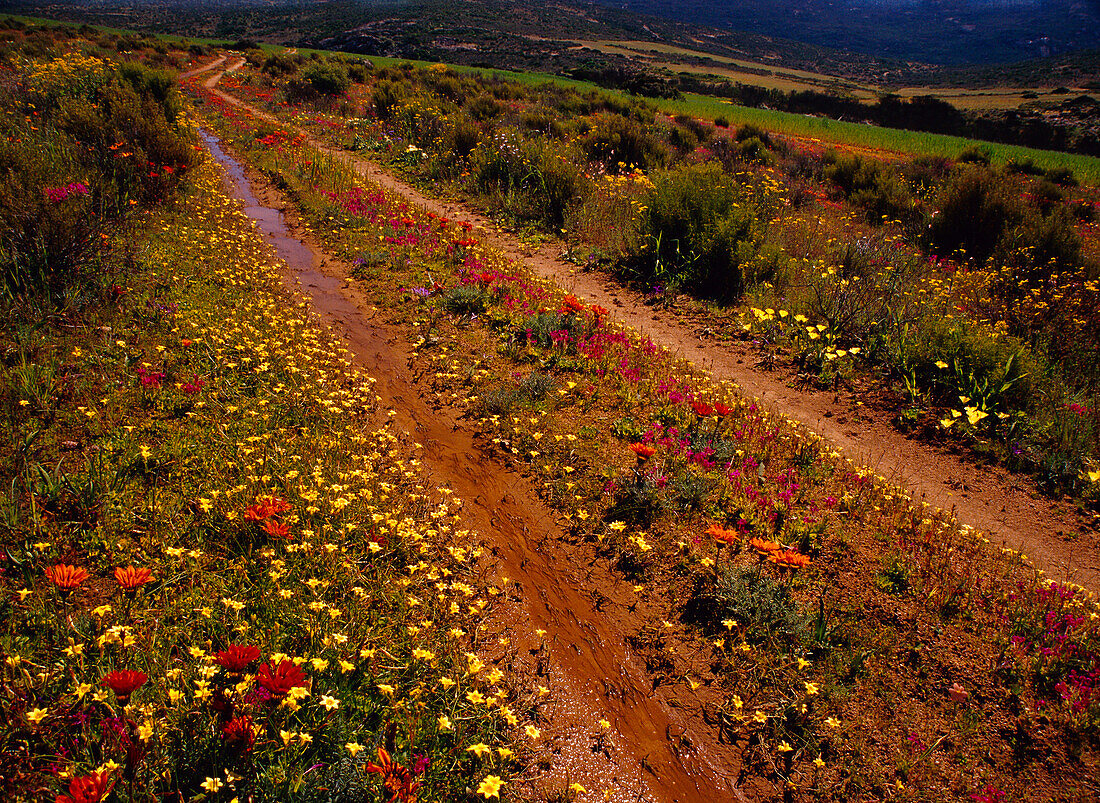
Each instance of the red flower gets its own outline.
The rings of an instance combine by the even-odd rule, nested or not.
[[[137,670],[116,670],[103,677],[102,684],[110,688],[121,703],[127,703],[133,692],[147,681],[148,677],[145,673]]]
[[[231,673],[242,673],[249,664],[260,657],[260,650],[255,646],[250,645],[230,644],[226,650],[214,654],[214,662]]]
[[[394,761],[386,750],[379,746],[377,752],[380,764],[369,762],[366,767],[367,773],[377,773],[383,776],[384,789],[390,793],[389,803],[414,803],[416,799],[416,791],[421,783],[412,781],[412,774],[409,769]]]
[[[114,568],[114,576],[121,589],[125,591],[133,591],[139,588],[146,583],[152,581],[152,574],[150,568],[124,567],[126,568],[118,567]]]
[[[734,409],[722,402],[716,402],[714,405],[714,414],[721,418],[731,414]]]
[[[704,401],[697,400],[692,403],[693,409],[697,416],[701,417],[708,417],[714,413],[714,408],[709,404]]]
[[[257,681],[260,686],[276,697],[283,697],[292,689],[305,684],[306,676],[292,661],[284,660],[274,667],[269,663],[265,663],[260,666],[257,676]]]
[[[290,528],[288,524],[281,522],[273,518],[264,522],[263,529],[265,532],[274,537],[285,539],[290,538]]]
[[[565,297],[562,304],[563,310],[570,312],[580,312],[584,310],[584,305],[578,298],[570,294]]]
[[[58,795],[55,799],[55,803],[98,803],[110,792],[115,782],[110,780],[109,773],[105,771],[73,778],[69,784],[69,795]]]
[[[44,570],[46,577],[56,586],[63,591],[70,591],[78,587],[89,576],[87,571],[83,568],[64,564],[58,564]]]
[[[251,718],[246,715],[242,715],[229,720],[222,728],[222,736],[226,743],[243,751],[249,750],[254,746],[255,736]]]
[[[641,443],[631,443],[628,448],[638,457],[639,461],[645,461],[652,457],[656,452],[656,448],[652,446]]]

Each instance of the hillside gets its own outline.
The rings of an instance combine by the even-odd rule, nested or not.
[[[709,0],[688,4],[659,0],[625,0],[613,3],[616,7],[690,23],[773,36],[779,35],[811,44],[854,51],[879,57],[947,64],[1004,63],[1052,56],[1100,46],[1100,15],[1096,3],[1071,0],[981,0],[967,3],[960,0],[743,0]]]

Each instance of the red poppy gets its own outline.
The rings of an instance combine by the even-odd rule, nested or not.
[[[111,790],[114,784],[107,771],[103,771],[84,776],[75,777],[70,781],[68,789],[69,795],[58,795],[55,799],[55,803],[99,803]]]
[[[116,567],[114,570],[114,576],[121,589],[125,591],[133,591],[152,580],[152,574],[150,569],[131,566],[129,567]]]
[[[78,587],[89,575],[85,568],[62,564],[57,564],[44,570],[46,577],[56,586],[63,591],[70,591]]]
[[[597,305],[593,305],[590,309],[597,320],[608,315],[608,310],[601,306]]]
[[[733,408],[721,402],[716,402],[714,405],[714,414],[719,417],[722,418],[729,415],[733,412]]]
[[[255,736],[251,718],[246,715],[242,715],[231,719],[222,727],[222,737],[226,743],[243,751],[249,750],[254,746]]]
[[[291,661],[285,660],[273,668],[270,663],[263,663],[258,670],[257,681],[260,686],[276,697],[284,697],[291,689],[305,685],[306,675]]]
[[[257,647],[252,645],[230,644],[227,649],[214,654],[214,661],[221,667],[232,673],[241,673],[247,668],[249,664],[260,657],[260,651]]]
[[[116,670],[105,676],[101,682],[105,686],[109,687],[115,694],[119,702],[124,703],[128,702],[133,692],[147,681],[148,677],[145,673],[137,670]]]
[[[632,443],[627,447],[638,457],[639,461],[645,461],[652,457],[656,452],[656,448],[652,446],[641,443]]]

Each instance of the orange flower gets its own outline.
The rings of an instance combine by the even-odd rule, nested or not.
[[[571,312],[579,312],[583,311],[584,307],[583,303],[575,296],[570,294],[565,297],[562,304],[563,310]]]
[[[773,551],[768,557],[769,561],[779,566],[796,569],[808,566],[811,562],[809,557],[800,553],[797,550],[791,549]]]
[[[716,524],[712,524],[710,528],[706,531],[706,535],[710,535],[720,544],[731,546],[740,541],[739,534],[734,530],[728,530]]]
[[[390,794],[389,803],[416,803],[416,791],[421,783],[412,781],[413,776],[409,769],[394,761],[386,750],[380,746],[377,751],[380,764],[369,762],[366,767],[367,773],[377,773],[382,775],[384,788]]]
[[[716,402],[714,405],[714,413],[718,418],[723,418],[733,412],[732,408],[724,403],[720,402]]]
[[[139,588],[146,583],[152,581],[152,574],[150,569],[146,568],[139,568],[132,566],[127,567],[116,567],[114,570],[114,576],[121,589],[125,591],[133,591]]]
[[[640,443],[631,443],[628,448],[638,457],[639,461],[645,461],[652,457],[656,452],[656,448],[639,442]]]
[[[289,525],[272,518],[264,522],[263,530],[271,536],[284,539],[290,538],[290,529]]]
[[[770,554],[781,550],[782,546],[775,542],[757,537],[753,537],[749,543],[761,556],[766,556]]]
[[[87,571],[83,568],[64,564],[58,564],[44,570],[46,577],[56,586],[63,591],[70,591],[78,587],[89,576]]]

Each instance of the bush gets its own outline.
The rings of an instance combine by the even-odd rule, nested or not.
[[[372,92],[372,105],[376,115],[379,119],[388,120],[392,118],[397,107],[406,96],[406,91],[404,85],[398,81],[386,80],[378,80],[375,85]]]
[[[97,256],[103,247],[102,235],[135,205],[152,205],[165,199],[194,158],[191,138],[174,123],[180,106],[171,81],[165,74],[130,64],[114,67],[102,61],[78,56],[26,67],[19,90],[0,98],[0,106],[20,112],[0,123],[0,272],[6,295],[37,295],[60,301],[75,291],[93,290],[100,277]],[[30,103],[38,116],[33,127],[18,124]]]
[[[629,172],[633,167],[647,172],[668,165],[670,158],[668,148],[656,138],[649,127],[617,114],[601,114],[582,143],[589,159],[601,163],[609,173]]]
[[[323,96],[335,96],[344,94],[350,86],[350,79],[346,70],[342,65],[327,61],[320,61],[312,64],[302,71],[302,77],[314,92]]]
[[[866,159],[856,155],[842,155],[830,154],[826,160],[825,177],[838,186],[852,204],[864,210],[869,223],[880,224],[887,220],[912,221],[915,206],[915,201],[906,183],[894,168],[876,160]]]
[[[589,182],[579,166],[580,159],[570,159],[557,147],[543,140],[526,140],[511,131],[478,145],[471,155],[471,171],[476,189],[489,196],[492,203],[519,219],[534,221],[545,227],[561,228],[570,207],[582,201],[590,191]]]
[[[636,248],[636,258],[643,263],[650,278],[670,280],[708,296],[735,298],[743,292],[752,264],[762,245],[765,225],[754,213],[751,200],[737,183],[716,165],[707,164],[667,172],[657,177],[647,199],[647,208],[640,225],[641,244]]]
[[[1049,215],[1043,215],[1040,205],[1029,205],[1018,188],[1004,175],[986,166],[970,165],[956,170],[937,196],[928,230],[929,246],[939,255],[950,256],[960,252],[980,265],[992,259],[1012,268],[1029,272],[1052,265],[1060,269],[1075,265],[1080,253],[1080,239],[1075,231],[1071,214],[1061,205],[1053,208]]]

